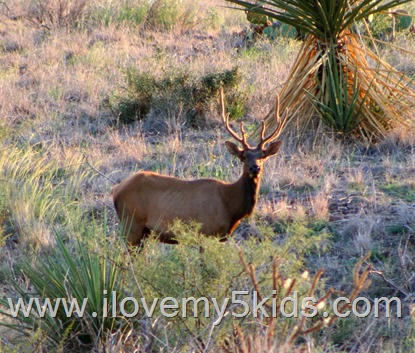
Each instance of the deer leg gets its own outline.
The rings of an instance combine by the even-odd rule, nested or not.
[[[125,235],[126,235],[127,243],[132,246],[136,246],[140,245],[142,241],[146,234],[146,229],[148,234],[148,229],[142,225],[140,224],[135,223],[131,223],[129,227],[127,222],[126,224]]]
[[[159,235],[160,242],[168,244],[178,244],[177,240],[176,240],[173,232],[172,232],[166,231],[168,232],[164,232]]]

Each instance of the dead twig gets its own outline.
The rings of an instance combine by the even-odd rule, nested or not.
[[[83,157],[85,161],[86,164],[93,170],[100,175],[108,180],[113,184],[118,184],[118,183],[103,173],[101,172],[97,169],[90,163],[85,155]]]
[[[370,272],[377,275],[383,279],[385,283],[399,292],[405,296],[405,298],[409,297],[410,294],[405,291],[393,283],[393,282],[386,278],[382,271],[376,270],[374,269]]]

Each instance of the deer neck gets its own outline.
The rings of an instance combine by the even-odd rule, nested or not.
[[[231,193],[231,205],[236,216],[241,218],[250,215],[253,211],[257,201],[259,190],[261,177],[251,178],[244,172],[236,182],[232,184],[230,189]]]

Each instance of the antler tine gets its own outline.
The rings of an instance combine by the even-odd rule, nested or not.
[[[240,138],[236,132],[230,127],[229,120],[229,116],[226,114],[225,109],[223,87],[221,87],[220,90],[220,100],[221,110],[222,120],[228,132],[235,140],[239,142],[245,147],[249,146],[248,145],[246,141],[246,137],[245,132],[243,127],[243,123],[241,123],[240,130],[241,128],[242,138]]]
[[[262,124],[260,136],[260,141],[263,141],[264,140],[265,126],[265,122],[266,121],[262,120]]]
[[[243,122],[240,123],[240,128],[242,136],[242,140],[241,142],[243,146],[248,148],[249,146],[249,145],[246,139],[246,134],[244,128]]]
[[[261,140],[259,146],[261,149],[268,142],[279,136],[286,122],[287,118],[287,114],[285,114],[283,120],[281,117],[279,113],[280,112],[279,101],[279,97],[277,94],[276,99],[276,116],[277,126],[271,134],[270,134],[264,139],[265,126],[265,122],[263,120],[262,123],[261,136]]]

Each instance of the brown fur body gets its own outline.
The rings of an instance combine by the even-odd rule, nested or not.
[[[149,172],[141,172],[131,176],[122,182],[113,189],[114,204],[119,218],[123,220],[129,233],[128,240],[130,244],[137,245],[152,229],[160,234],[160,241],[168,243],[175,243],[174,235],[167,231],[176,218],[187,222],[194,221],[201,224],[201,230],[202,234],[218,236],[224,239],[227,234],[231,234],[243,218],[250,215],[255,207],[259,186],[259,177],[247,178],[242,175],[237,182],[231,184],[212,179],[202,179],[190,181]]]

